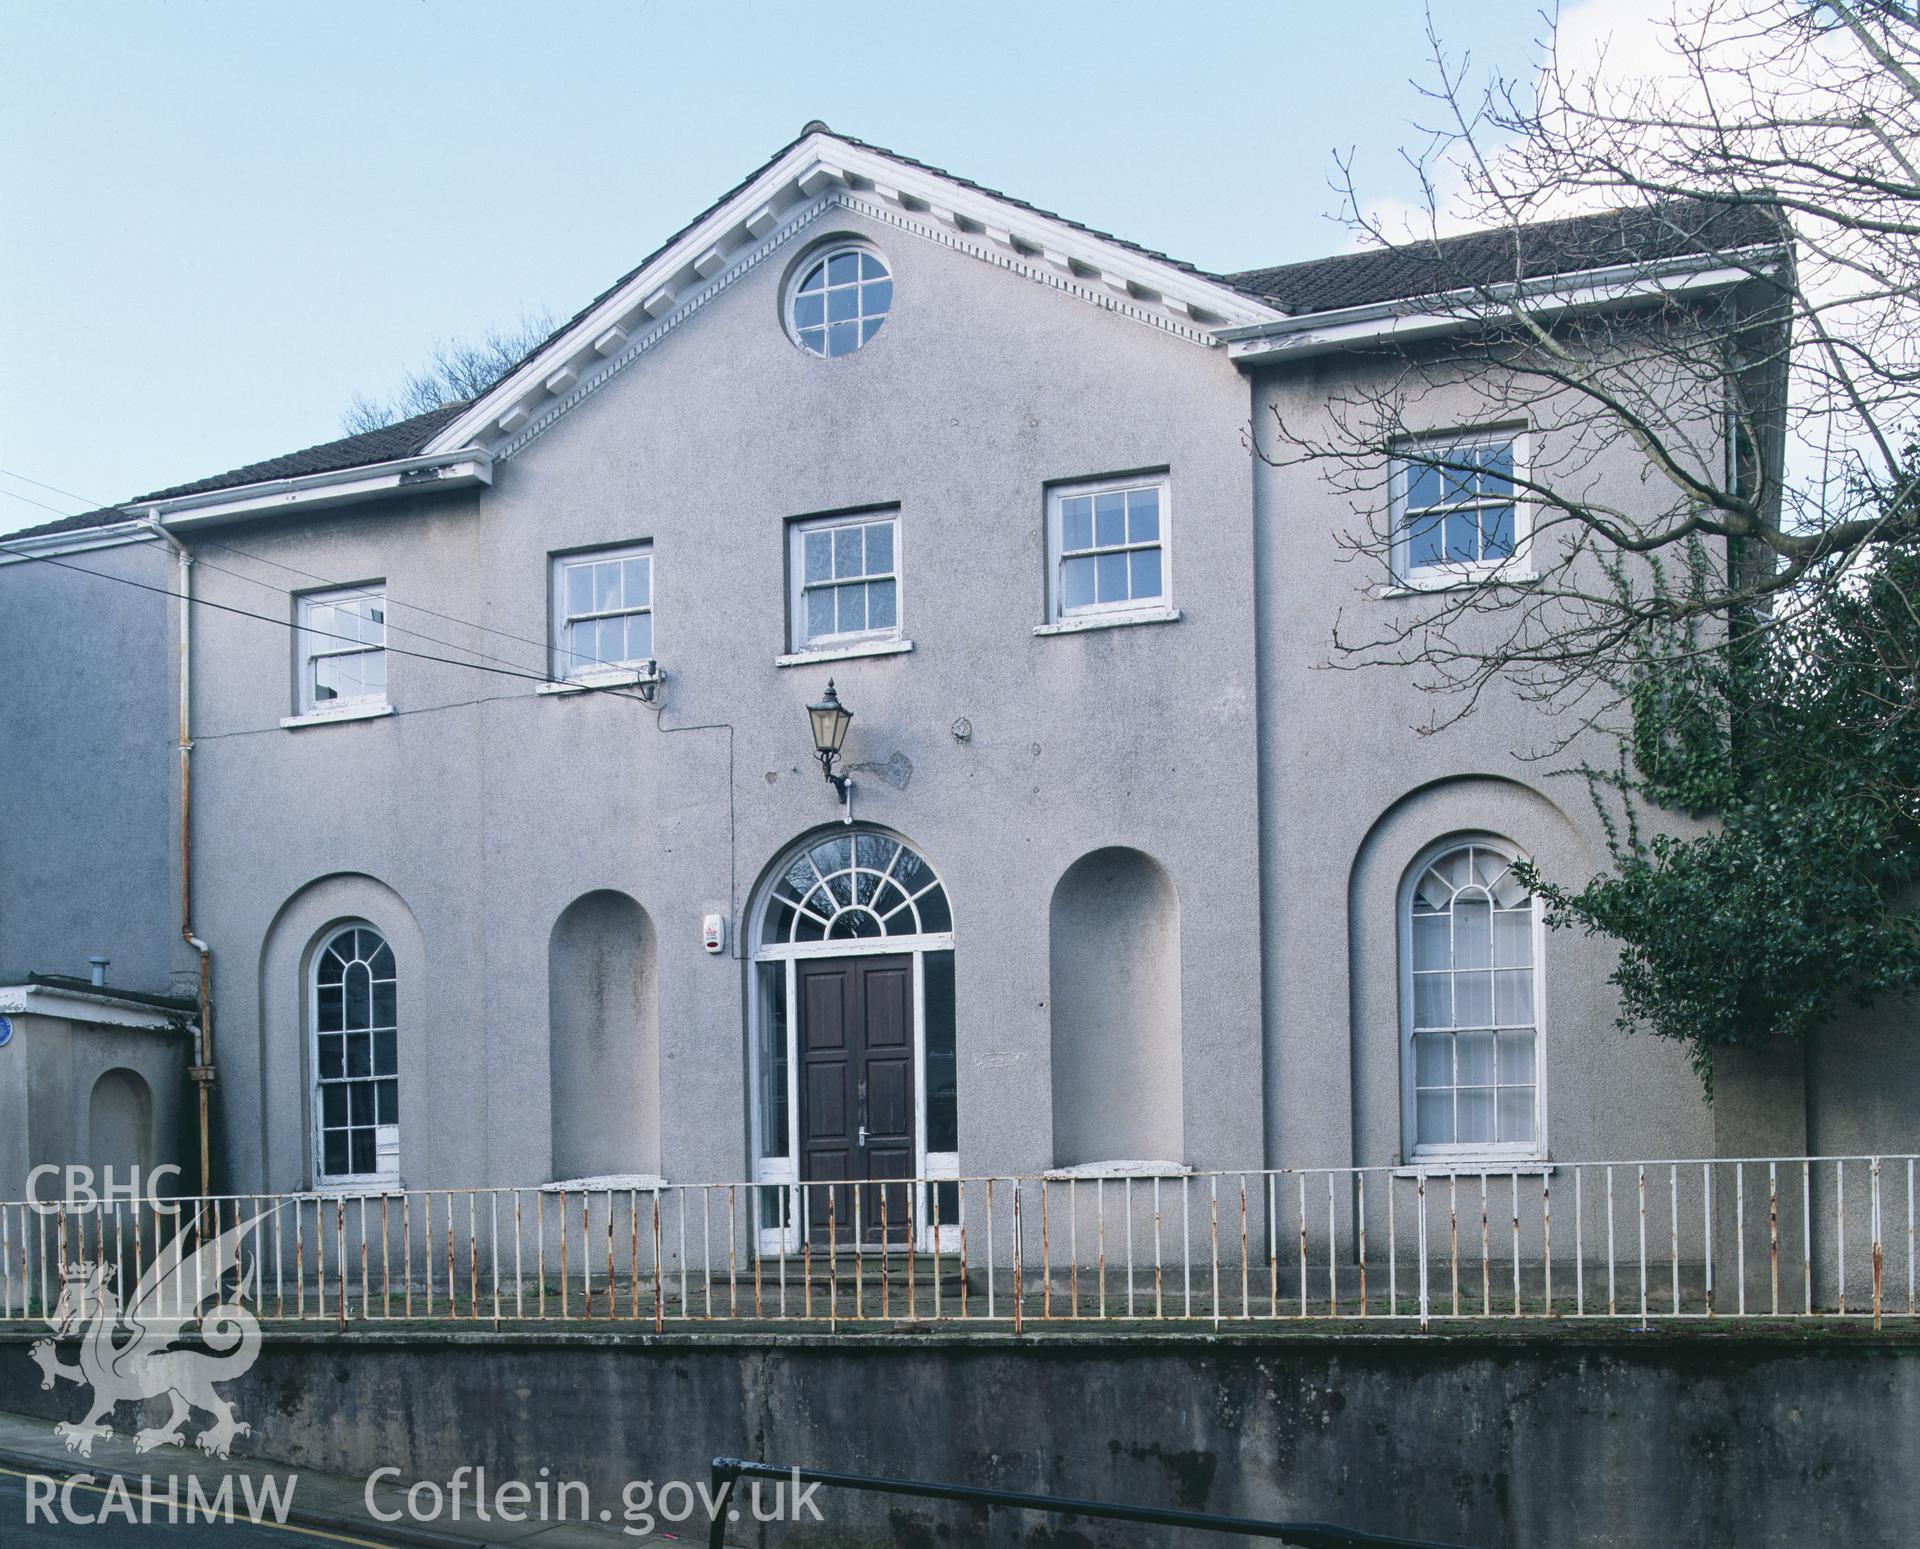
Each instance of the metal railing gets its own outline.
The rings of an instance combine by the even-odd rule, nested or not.
[[[0,1324],[87,1313],[92,1298],[188,1314],[217,1298],[267,1323],[618,1323],[665,1328],[798,1323],[870,1331],[923,1323],[1013,1329],[1114,1324],[1219,1325],[1314,1320],[1429,1326],[1484,1319],[1675,1321],[1766,1318],[1915,1319],[1917,1157],[1899,1156],[1633,1161],[1528,1168],[1292,1169],[1122,1177],[1014,1176],[852,1183],[671,1185],[259,1195],[91,1205],[0,1203]]]

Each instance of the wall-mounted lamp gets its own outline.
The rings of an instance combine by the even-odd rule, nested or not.
[[[847,804],[850,781],[846,775],[835,773],[833,766],[840,753],[852,715],[840,702],[831,679],[823,699],[807,707],[817,756],[826,779],[834,786],[843,805]]]

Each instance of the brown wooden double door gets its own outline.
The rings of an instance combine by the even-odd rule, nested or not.
[[[912,957],[891,955],[800,961],[797,970],[800,1125],[800,1169],[809,1237],[813,1242],[905,1247],[910,1241],[909,1185],[913,1175],[916,1152]]]

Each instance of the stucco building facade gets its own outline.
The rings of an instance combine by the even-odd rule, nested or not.
[[[215,1181],[234,1192],[529,1185],[588,1176],[704,1182],[1329,1166],[1802,1152],[1821,1099],[1801,1067],[1730,1068],[1710,1109],[1679,1050],[1617,1031],[1603,945],[1546,929],[1505,868],[1521,857],[1575,880],[1605,865],[1605,839],[1580,790],[1531,756],[1554,739],[1540,709],[1511,697],[1430,738],[1418,689],[1391,674],[1321,671],[1336,608],[1419,609],[1418,586],[1364,590],[1339,542],[1352,501],[1311,467],[1270,455],[1279,424],[1312,425],[1352,363],[1337,330],[1395,297],[1350,264],[1354,300],[1290,305],[1285,271],[1214,277],[813,125],[477,401],[27,534],[0,563],[0,633],[18,670],[13,737],[49,752],[11,769],[0,962],[16,978],[110,955],[121,988],[192,996],[207,949],[210,1084]],[[1524,557],[1524,518],[1499,461],[1530,428],[1480,424],[1470,383],[1426,406],[1434,431],[1487,449],[1487,476],[1467,503],[1477,563]],[[852,716],[831,784],[822,780],[807,714],[829,687]],[[1591,472],[1630,508],[1643,470],[1620,450]],[[1412,561],[1427,527],[1406,486]]]

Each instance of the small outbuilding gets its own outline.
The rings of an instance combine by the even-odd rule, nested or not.
[[[0,1201],[60,1197],[65,1180],[34,1180],[36,1168],[88,1168],[87,1187],[148,1190],[150,1176],[168,1164],[181,1171],[158,1176],[159,1193],[190,1191],[189,1065],[194,1000],[121,989],[70,976],[33,973],[0,976]]]

